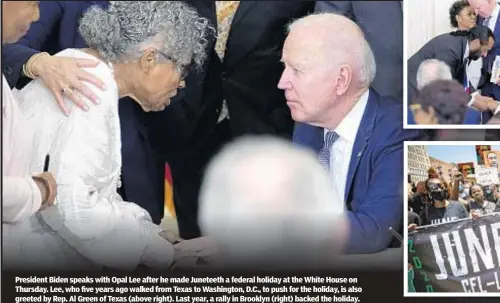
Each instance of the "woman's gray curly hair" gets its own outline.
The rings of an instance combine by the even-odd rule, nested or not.
[[[79,29],[81,35],[89,47],[98,51],[103,58],[112,62],[120,61],[125,62],[138,59],[146,48],[152,47],[176,64],[176,68],[185,68],[193,62],[198,68],[202,67],[206,54],[205,50],[207,43],[205,36],[210,28],[208,20],[200,17],[194,9],[179,1],[110,1],[109,9],[105,10],[97,6],[93,6],[86,11],[80,22]]]

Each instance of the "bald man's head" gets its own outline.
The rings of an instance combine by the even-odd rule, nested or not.
[[[305,54],[312,58],[311,63],[315,63],[319,65],[328,67],[343,64],[347,64],[353,67],[353,72],[360,78],[359,81],[367,87],[371,84],[375,75],[375,71],[364,70],[368,67],[375,69],[374,57],[362,31],[357,24],[344,16],[330,13],[322,13],[308,16],[297,20],[289,25],[289,35],[287,39],[287,43],[296,43],[301,44]]]
[[[294,120],[320,126],[324,126],[326,118],[344,112],[341,103],[353,103],[353,96],[369,88],[375,76],[376,68],[374,56],[359,26],[349,19],[340,15],[328,13],[311,15],[294,21],[289,27],[289,34],[284,44],[282,60],[286,66],[278,86],[284,90]]]

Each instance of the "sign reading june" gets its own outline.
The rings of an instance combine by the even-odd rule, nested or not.
[[[408,240],[408,262],[412,265],[415,272],[413,284],[417,292],[500,292],[500,212],[480,217],[474,220],[468,219],[436,225],[425,226],[409,233]]]

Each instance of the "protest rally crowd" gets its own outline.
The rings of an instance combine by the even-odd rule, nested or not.
[[[408,261],[408,292],[435,292],[437,288],[442,292],[481,292],[482,288],[474,290],[468,283],[467,279],[477,279],[471,275],[471,263],[476,274],[483,275],[484,285],[489,286],[488,279],[492,273],[496,276],[496,265],[491,268],[478,266],[481,262],[485,262],[483,258],[479,262],[477,256],[474,260],[475,250],[484,247],[485,257],[497,249],[495,244],[489,242],[489,228],[492,223],[497,225],[500,220],[500,192],[498,152],[491,150],[491,146],[483,146],[477,145],[476,149],[478,160],[476,166],[473,162],[453,163],[447,172],[442,166],[427,168],[427,179],[419,182],[412,182],[412,176],[408,174],[408,232],[409,236]],[[461,287],[444,283],[452,274],[457,278],[452,282],[461,282]],[[473,224],[480,218],[489,218],[484,222]],[[473,226],[474,233],[464,232]],[[445,267],[445,260],[450,261],[450,267]],[[456,258],[460,260],[460,267],[455,264]],[[453,232],[453,241],[447,236]],[[495,239],[493,226],[492,239]],[[471,243],[477,243],[478,246],[472,246]],[[475,148],[470,144],[470,151]],[[484,287],[479,280],[478,284]],[[481,231],[475,235],[476,230]],[[498,292],[500,288],[492,291]],[[447,174],[450,178],[445,178]]]
[[[402,246],[391,230],[403,231],[403,142],[422,138],[419,130],[403,130],[402,81],[402,2],[312,1],[3,1],[2,103],[3,183],[3,268],[22,269],[70,270],[202,267],[220,263],[273,266],[325,266],[335,255],[374,254]],[[172,171],[175,212],[180,235],[161,226],[164,208],[163,187],[165,162]],[[395,30],[386,32],[389,23]]]
[[[449,10],[449,18],[451,27],[453,31],[441,34],[433,38],[426,43],[408,59],[408,111],[408,124],[431,125],[441,124],[462,125],[493,125],[500,124],[500,41],[500,20],[499,16],[500,4],[495,0],[458,0],[452,4]],[[412,31],[410,27],[410,38]]]
[[[429,178],[425,181],[421,181],[417,185],[409,183],[410,192],[408,194],[408,220],[409,224],[408,228],[411,230],[419,226],[423,226],[433,224],[438,224],[466,218],[473,218],[495,212],[500,212],[500,184],[483,185],[466,179],[462,173],[457,173],[453,183],[446,183],[437,173],[434,169],[429,168]]]

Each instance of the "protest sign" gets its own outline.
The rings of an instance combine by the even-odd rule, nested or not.
[[[484,157],[483,152],[492,150],[491,149],[491,145],[476,145],[476,147],[477,163],[480,165],[484,165],[485,161],[484,162]]]
[[[500,152],[496,151],[486,151],[484,152],[483,153],[483,157],[485,161],[485,167],[487,167],[496,168],[500,173],[500,167],[499,162],[500,156]]]
[[[478,183],[484,186],[498,184],[500,184],[500,182],[498,176],[498,172],[496,168],[477,167],[475,171],[476,172],[475,177]]]
[[[474,173],[475,175],[475,170],[474,163],[472,162],[468,162],[466,163],[457,163],[458,171],[462,173],[464,177],[473,177]]]
[[[474,220],[467,219],[436,225],[425,226],[409,233],[408,242],[408,262],[412,265],[415,272],[413,282],[416,292],[500,292],[500,214],[497,213],[480,217]]]

